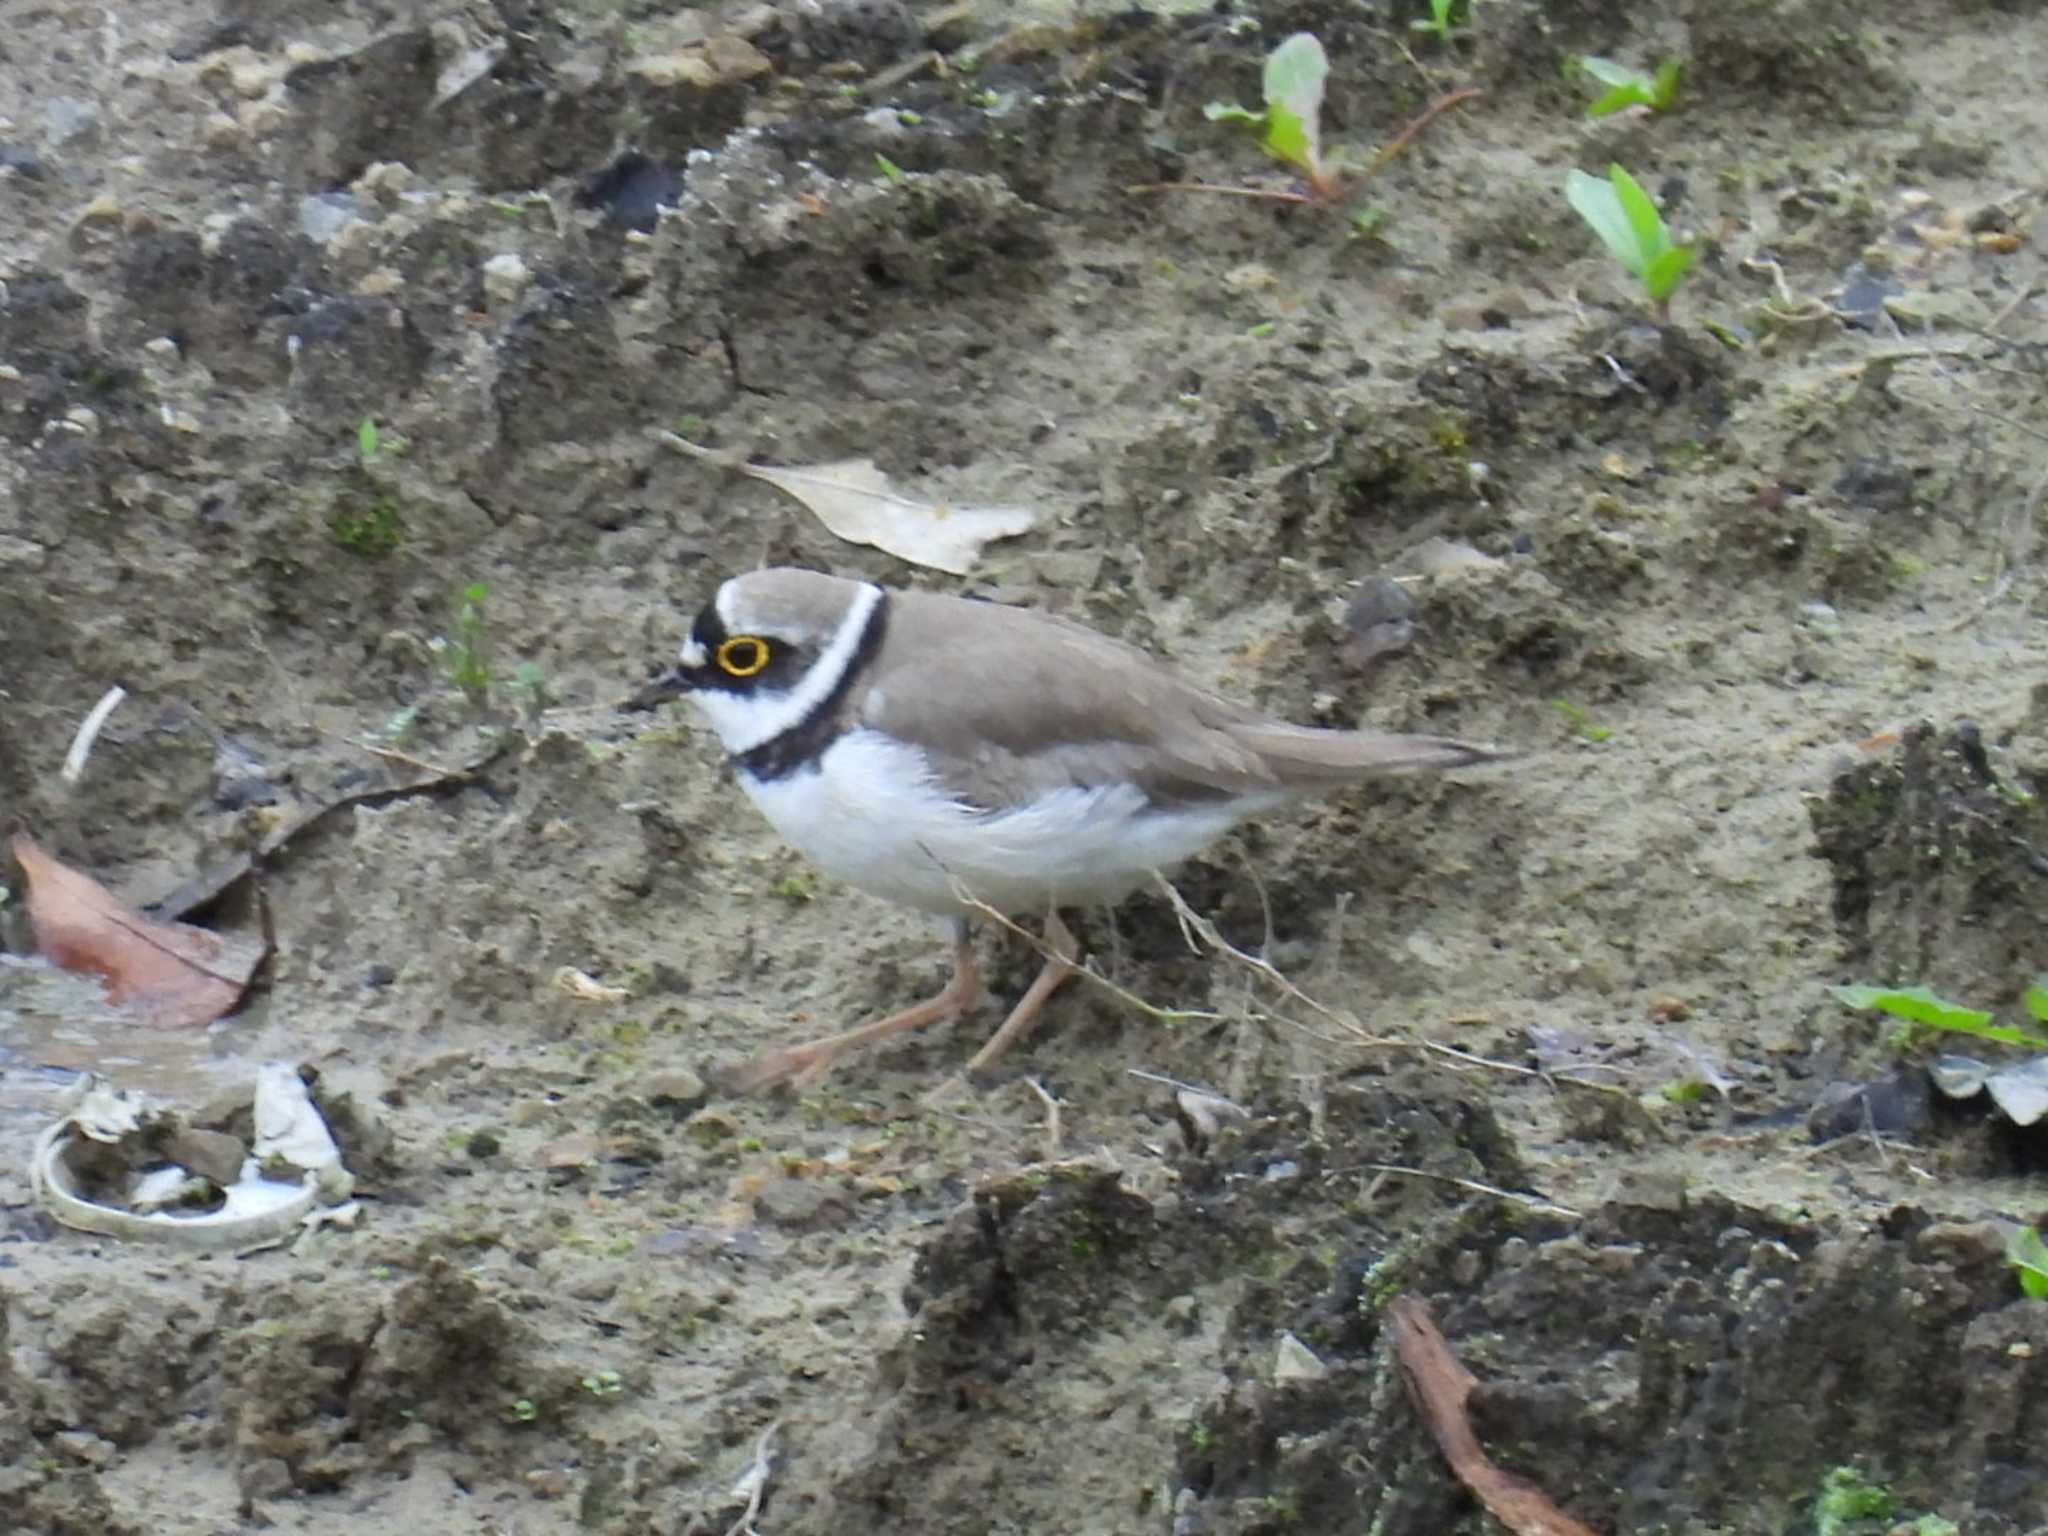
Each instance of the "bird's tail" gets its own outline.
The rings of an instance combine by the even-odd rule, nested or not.
[[[1415,771],[1448,769],[1512,758],[1516,753],[1442,737],[1363,731],[1327,730],[1295,726],[1262,724],[1237,727],[1232,734],[1262,757],[1279,780],[1290,789],[1312,791],[1335,788],[1362,778]]]

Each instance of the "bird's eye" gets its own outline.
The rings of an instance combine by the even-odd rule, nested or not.
[[[771,649],[767,640],[753,636],[729,637],[720,643],[715,653],[715,660],[721,670],[734,678],[750,678],[761,672],[771,660]]]

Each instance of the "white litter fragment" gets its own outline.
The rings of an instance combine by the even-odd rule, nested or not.
[[[31,1179],[37,1198],[58,1222],[75,1229],[128,1240],[160,1242],[195,1250],[242,1250],[290,1240],[308,1226],[351,1221],[353,1181],[295,1066],[271,1062],[260,1069],[254,1095],[255,1140],[234,1182],[218,1185],[176,1164],[166,1164],[151,1150],[181,1126],[177,1112],[139,1093],[120,1089],[95,1076],[83,1079],[71,1112],[39,1136],[31,1158]],[[108,1191],[129,1163],[118,1204],[110,1204]],[[204,1210],[185,1204],[200,1197],[218,1201]]]

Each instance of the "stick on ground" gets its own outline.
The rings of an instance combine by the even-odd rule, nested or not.
[[[1420,1299],[1403,1295],[1391,1299],[1384,1310],[1385,1333],[1410,1400],[1455,1475],[1514,1536],[1597,1536],[1590,1527],[1565,1513],[1540,1489],[1494,1465],[1487,1457],[1471,1425],[1465,1404],[1477,1381],[1456,1357]]]

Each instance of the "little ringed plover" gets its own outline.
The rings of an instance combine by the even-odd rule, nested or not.
[[[696,620],[677,667],[642,690],[637,705],[687,693],[721,739],[741,787],[779,833],[823,872],[881,898],[955,921],[955,969],[950,983],[929,1001],[846,1032],[766,1052],[726,1075],[726,1086],[743,1092],[821,1070],[847,1047],[958,1016],[978,1002],[981,988],[962,892],[1006,915],[1044,915],[1052,959],[968,1069],[989,1067],[1032,1025],[1048,996],[1075,971],[1079,951],[1057,908],[1115,899],[1212,843],[1244,818],[1375,775],[1483,763],[1504,754],[1448,738],[1299,727],[1222,698],[1177,676],[1154,657],[1071,621],[1031,610],[875,585],[786,567],[728,579]]]

